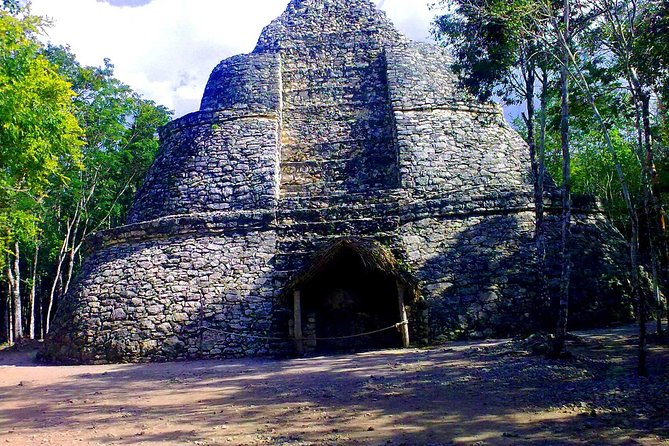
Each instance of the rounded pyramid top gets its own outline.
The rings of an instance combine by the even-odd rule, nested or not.
[[[377,8],[371,0],[292,0],[288,5],[284,13],[265,27],[258,41],[254,53],[267,52],[276,52],[292,46],[290,42],[318,40],[329,34],[347,34],[355,37],[349,40],[358,40],[363,37],[380,40],[385,44],[396,43],[406,40],[387,17],[385,13]]]

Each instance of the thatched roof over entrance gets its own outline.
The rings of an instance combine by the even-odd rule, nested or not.
[[[315,254],[309,266],[296,275],[284,289],[282,294],[289,296],[295,291],[304,286],[325,272],[329,266],[341,252],[348,250],[357,254],[364,268],[371,272],[379,272],[393,277],[405,286],[407,300],[415,300],[418,296],[418,281],[407,271],[401,266],[390,250],[375,240],[352,237],[344,237],[338,239]]]

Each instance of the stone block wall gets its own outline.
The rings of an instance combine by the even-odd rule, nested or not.
[[[496,192],[525,192],[531,187],[530,174],[527,168],[528,157],[517,134],[507,127],[499,113],[483,112],[473,109],[465,110],[435,109],[423,111],[395,111],[399,152],[400,178],[403,186],[417,194],[435,194],[446,195],[452,192],[467,193],[471,196]]]
[[[276,112],[281,109],[281,58],[276,54],[250,54],[235,56],[221,62],[213,71],[205,89],[200,109],[213,111],[224,110],[246,111],[251,114],[258,114]]]
[[[105,244],[87,259],[79,281],[75,285],[64,308],[58,311],[73,315],[73,320],[58,319],[53,327],[52,348],[48,356],[60,360],[85,363],[148,360],[153,361],[210,357],[266,356],[270,354],[269,341],[231,336],[211,329],[237,333],[250,333],[270,337],[274,307],[272,281],[276,238],[272,230],[259,232],[228,222],[235,229],[221,236],[201,229],[190,235],[182,222],[174,221],[164,223],[158,232],[138,225],[117,231],[116,241],[126,239],[123,243]]]
[[[422,284],[422,294],[429,312],[429,336],[432,341],[457,337],[481,337],[504,336],[535,328],[539,325],[536,318],[542,309],[536,302],[536,290],[537,276],[533,273],[535,264],[533,234],[533,213],[526,211],[510,214],[457,216],[421,219],[403,224],[399,230],[402,247],[407,254],[407,263]]]
[[[216,113],[200,112],[182,118],[165,127],[161,133],[161,150],[133,204],[128,223],[134,223],[174,215],[239,210],[271,209],[276,207],[279,189],[279,154],[278,149],[279,123],[277,114],[261,116],[236,116],[230,113]]]
[[[529,168],[529,154],[520,136],[507,125],[498,106],[477,104],[457,87],[457,80],[451,72],[439,67],[450,66],[450,60],[445,51],[432,45],[418,44],[407,44],[388,48],[386,52],[388,71],[388,86],[395,124],[401,186],[417,195],[426,194],[448,195],[454,192],[471,197],[485,193],[526,192],[532,185]]]
[[[282,61],[282,179],[281,190],[284,195],[325,195],[344,192],[351,193],[390,188],[397,186],[397,170],[393,136],[392,119],[388,98],[383,47],[401,38],[388,21],[368,2],[353,2],[345,10],[339,4],[332,8],[328,2],[292,2],[285,13],[263,31],[255,51],[259,53],[274,52],[280,54]]]
[[[571,257],[572,267],[570,285],[570,311],[569,322],[571,328],[583,328],[620,321],[634,321],[630,271],[629,246],[625,239],[601,210],[595,205],[580,207],[576,196],[571,231]],[[558,209],[553,208],[548,210],[544,226],[547,248],[551,254],[547,259],[548,278],[552,296],[559,293],[559,287],[561,236],[561,216]],[[644,286],[650,292],[650,286],[647,282]],[[554,313],[557,308],[550,308]]]
[[[471,107],[476,101],[465,93],[465,90],[459,87],[457,78],[454,73],[443,68],[451,65],[452,61],[446,50],[431,44],[414,42],[406,42],[385,48],[389,93],[392,104],[394,110],[409,110],[464,106]]]

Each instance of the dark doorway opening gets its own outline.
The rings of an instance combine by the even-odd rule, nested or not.
[[[306,328],[314,333],[317,340],[316,351],[321,352],[353,351],[369,349],[401,347],[401,336],[396,328],[363,336],[340,339],[326,339],[359,335],[390,327],[401,321],[397,300],[397,285],[393,277],[378,271],[370,271],[365,268],[359,255],[351,250],[343,250],[333,259],[328,268],[315,278],[303,288],[303,320],[306,315],[308,320],[302,322]],[[310,318],[314,327],[309,327]]]
[[[297,353],[326,353],[360,351],[374,349],[408,347],[408,321],[404,304],[405,292],[410,287],[405,278],[400,274],[393,256],[377,242],[357,239],[340,239],[327,249],[317,255],[311,267],[298,277],[288,288],[294,304],[294,313],[291,322],[291,336],[295,338]]]

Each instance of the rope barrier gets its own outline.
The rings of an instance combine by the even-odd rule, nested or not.
[[[242,333],[238,333],[207,327],[202,327],[202,329],[209,331],[243,338],[265,340],[288,341],[303,341],[314,340],[318,341],[339,340],[351,339],[359,337],[363,337],[393,329],[398,329],[404,325],[408,325],[408,321],[403,321],[387,327],[363,333],[353,335],[330,337],[304,337],[300,338],[280,337],[276,337],[253,335]]]
[[[248,338],[249,339],[272,340],[285,341],[290,339],[288,338],[271,337],[265,336],[253,335],[238,333],[230,332],[218,329],[215,329],[207,327],[202,327],[203,330],[224,334],[232,336]]]

